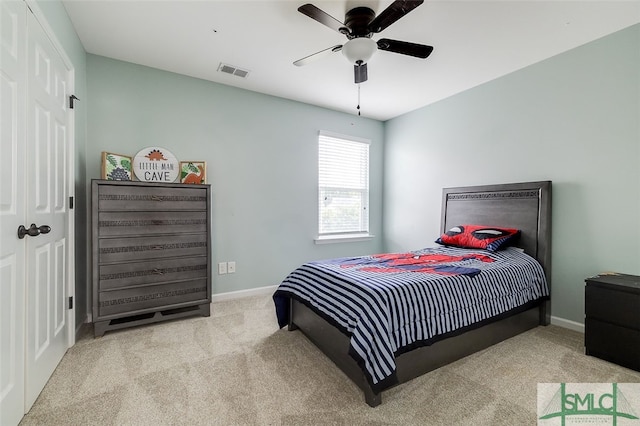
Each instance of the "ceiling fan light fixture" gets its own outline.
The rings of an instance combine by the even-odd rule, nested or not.
[[[361,63],[359,64],[367,63],[377,49],[377,43],[370,38],[362,37],[354,38],[346,42],[342,47],[342,52],[347,59],[352,63],[356,64]]]

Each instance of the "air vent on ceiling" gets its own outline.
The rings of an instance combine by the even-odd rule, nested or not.
[[[222,63],[221,62],[218,68],[218,71],[221,72],[237,76],[242,78],[246,78],[248,76],[249,72],[248,70],[241,69],[237,67],[230,65]]]

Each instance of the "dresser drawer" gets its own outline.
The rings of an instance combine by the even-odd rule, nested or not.
[[[98,216],[98,238],[107,237],[130,236],[139,235],[144,236],[158,234],[189,233],[207,233],[207,212],[173,212],[101,212]]]
[[[196,234],[169,235],[123,238],[103,238],[98,241],[99,264],[115,262],[144,260],[159,258],[166,258],[180,256],[184,257],[195,256],[207,256],[207,235],[205,232]]]
[[[151,310],[158,310],[167,307],[190,302],[197,303],[207,302],[207,278],[176,283],[169,283],[109,291],[100,292],[98,296],[98,311],[101,318],[107,316],[126,313],[130,315],[138,311]]]
[[[640,331],[604,322],[587,317],[585,323],[585,342],[586,354],[610,361],[626,367],[640,371]]]
[[[626,291],[624,287],[619,287],[620,290],[614,288],[602,287],[588,283],[585,290],[585,314],[587,318],[602,320],[613,324],[620,325],[640,331],[640,294]]]
[[[149,261],[101,265],[99,267],[99,280],[98,289],[101,291],[130,286],[145,284],[155,282],[165,282],[208,277],[208,260],[207,256],[199,256],[188,258],[158,259]]]
[[[162,187],[127,185],[111,185],[105,184],[100,186],[97,196],[98,207],[99,211],[114,210],[162,211],[171,210],[207,210],[207,188],[195,186],[171,187]]]

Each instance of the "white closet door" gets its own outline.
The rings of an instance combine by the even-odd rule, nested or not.
[[[69,214],[68,203],[68,164],[70,139],[68,125],[68,72],[61,57],[31,12],[27,16],[27,82],[28,86],[26,136],[26,225],[35,224],[42,234],[32,237],[26,237],[27,327],[26,360],[26,408],[30,408],[67,350],[69,333],[73,331],[73,325],[67,321],[67,282],[69,273],[67,269],[69,248],[68,233]]]
[[[70,157],[73,144],[71,131],[72,115],[68,109],[69,84],[72,74],[39,23],[22,0],[1,0],[0,5],[0,299],[0,425],[17,425],[36,399],[73,340],[73,312],[67,308],[67,298],[71,283],[70,264],[72,249],[72,227],[67,203],[71,186]],[[39,227],[46,225],[52,228],[50,232],[18,239],[19,225],[29,228],[32,223]]]
[[[25,241],[17,239],[17,228],[23,224],[25,216],[24,194],[25,190],[25,142],[26,44],[26,5],[21,1],[0,1],[0,8],[0,223],[0,425],[17,425],[24,413],[25,335]]]

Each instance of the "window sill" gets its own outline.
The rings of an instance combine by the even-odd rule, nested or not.
[[[372,240],[375,236],[371,234],[335,234],[337,235],[325,236],[320,236],[314,239],[315,244],[330,244],[334,243],[355,242],[359,242],[368,241]]]

